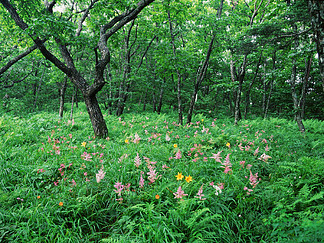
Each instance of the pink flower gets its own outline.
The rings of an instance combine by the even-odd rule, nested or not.
[[[241,164],[244,169],[244,167],[245,161],[240,161],[240,166]]]
[[[72,186],[76,186],[76,183],[73,178],[71,182],[72,184]]]
[[[217,184],[220,189],[224,189],[224,183],[217,183]]]
[[[221,151],[216,154],[212,154],[213,156],[209,158],[215,159],[216,162],[218,162],[222,163],[220,159],[222,158],[220,155],[222,151]]]
[[[141,165],[141,160],[138,153],[137,152],[137,157],[136,155],[134,162],[136,163],[134,163],[137,168]]]
[[[176,154],[175,159],[181,159],[182,157],[181,152],[179,149],[178,152]]]
[[[250,176],[249,178],[250,184],[254,189],[259,182],[258,179],[258,174],[257,172],[254,176],[251,171],[250,169]]]
[[[123,189],[124,189],[124,185],[123,185],[119,182],[118,182],[113,186],[117,189],[116,190],[114,189],[115,192],[118,193],[119,197],[120,196]]]
[[[256,156],[259,152],[259,146],[254,152],[254,156]]]
[[[96,179],[97,183],[101,183],[100,182],[104,177],[106,173],[106,172],[103,171],[102,168],[101,168],[96,175]]]
[[[203,185],[205,184],[202,184],[197,194],[198,195],[194,197],[197,198],[200,200],[205,200],[207,199],[202,197],[204,197],[204,194],[202,194],[203,192]]]
[[[140,189],[141,188],[143,188],[144,184],[144,180],[141,172],[140,182],[139,180]]]
[[[249,164],[245,167],[248,169],[249,169],[253,166],[250,164]]]
[[[230,172],[231,171],[233,170],[229,167],[227,166],[226,165],[224,172],[226,174]]]
[[[189,194],[184,194],[184,192],[181,187],[180,185],[176,193],[172,193],[176,196],[173,198],[180,198],[180,200],[183,196],[187,196]]]
[[[265,150],[267,153],[270,149],[269,150],[268,143],[265,148]]]

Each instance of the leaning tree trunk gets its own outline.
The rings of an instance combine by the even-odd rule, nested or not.
[[[84,95],[84,99],[89,115],[93,128],[95,136],[95,137],[99,137],[103,138],[108,136],[108,130],[102,113],[97,100],[96,95],[90,95],[88,96]]]

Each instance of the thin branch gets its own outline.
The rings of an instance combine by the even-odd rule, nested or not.
[[[17,62],[32,52],[36,49],[37,49],[37,45],[35,43],[35,45],[29,48],[23,53],[22,53],[14,58],[10,60],[9,60],[7,64],[1,68],[0,69],[0,76],[5,72],[12,66]]]

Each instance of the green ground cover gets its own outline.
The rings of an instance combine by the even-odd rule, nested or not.
[[[121,117],[105,116],[110,134],[106,140],[93,138],[91,125],[86,111],[80,108],[71,122],[66,119],[58,121],[56,114],[42,113],[21,117],[3,114],[0,118],[0,242],[212,242],[320,242],[324,237],[323,200],[324,164],[324,123],[316,120],[305,120],[306,134],[300,134],[295,122],[282,119],[261,119],[241,121],[238,126],[233,126],[233,120],[221,118],[209,118],[197,114],[190,126],[178,126],[175,115],[140,114],[130,113]]]

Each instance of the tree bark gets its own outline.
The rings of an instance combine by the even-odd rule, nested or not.
[[[62,119],[63,117],[64,108],[65,98],[65,94],[67,87],[67,79],[68,81],[67,77],[65,77],[63,83],[59,85],[61,85],[61,87],[59,89],[60,99],[59,114],[59,118]]]
[[[238,84],[236,95],[235,105],[234,110],[234,125],[237,125],[239,120],[241,119],[240,105],[241,99],[242,88],[244,79],[247,62],[247,54],[245,54],[241,68],[238,74],[236,75],[239,83]]]
[[[98,137],[105,138],[108,136],[108,132],[105,121],[100,108],[97,100],[96,95],[90,95],[88,96],[84,96],[85,103],[87,108],[87,110],[90,116],[92,125],[94,132],[95,137]]]
[[[190,103],[187,118],[187,122],[185,123],[189,124],[191,122],[194,108],[197,99],[197,95],[200,87],[205,77],[207,70],[210,57],[212,50],[213,45],[216,34],[214,34],[209,44],[208,50],[203,64],[198,72],[195,82],[193,94],[192,94]]]
[[[161,112],[163,98],[164,88],[164,87],[166,80],[164,76],[164,80],[161,86],[160,90],[159,101],[157,109],[157,113],[160,114]]]
[[[257,65],[252,81],[250,82],[249,87],[246,93],[245,106],[244,119],[248,118],[247,117],[248,111],[249,113],[250,103],[250,95],[252,87],[255,81],[259,71],[259,67],[261,63],[262,53],[262,51],[261,51]]]
[[[175,65],[176,72],[177,76],[177,92],[178,110],[178,123],[182,125],[183,125],[182,105],[181,94],[181,75],[179,69],[177,65]],[[171,42],[173,50],[173,55],[175,59],[177,59],[175,41],[175,36],[173,32],[173,27],[172,25],[170,12],[168,9],[168,17],[170,34],[171,38]]]

